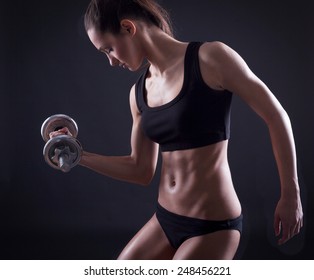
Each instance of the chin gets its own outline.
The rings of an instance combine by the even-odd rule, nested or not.
[[[135,72],[143,69],[148,65],[147,61],[144,61],[143,59],[139,59],[135,61],[134,62],[132,65],[128,65],[128,69],[133,72]]]
[[[129,67],[127,69],[132,72],[136,72],[138,69],[139,68]]]
[[[134,72],[135,72],[141,69],[143,67],[140,65],[138,66],[129,66],[127,67],[129,71]]]

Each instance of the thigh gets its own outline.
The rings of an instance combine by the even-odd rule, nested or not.
[[[175,253],[175,249],[169,244],[168,240],[163,231],[155,215],[145,224],[145,225],[133,238],[127,245],[121,253],[117,259],[124,260],[136,260],[143,259],[141,260],[164,259],[172,259]]]
[[[191,238],[185,241],[179,248],[174,256],[174,259],[189,260],[197,259],[200,260],[214,260],[212,259],[221,260],[229,260],[233,259],[238,247],[240,240],[240,232],[236,230],[223,230],[212,233]]]

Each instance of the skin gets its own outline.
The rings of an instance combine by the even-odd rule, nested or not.
[[[274,213],[274,230],[280,244],[285,243],[300,231],[303,224],[303,215],[297,175],[295,145],[289,117],[267,86],[253,74],[244,61],[236,52],[221,42],[210,42],[202,45],[199,52],[200,67],[203,79],[208,86],[217,90],[226,89],[241,97],[267,124],[281,181],[281,196]],[[228,140],[216,144],[194,149],[162,153],[162,167],[158,201],[167,210],[181,215],[211,220],[221,220],[237,218],[241,213],[241,206],[234,189],[227,159]],[[169,102],[176,97],[182,86],[183,76],[184,56],[188,43],[180,42],[169,36],[157,27],[135,20],[123,19],[121,23],[121,31],[119,35],[103,34],[92,28],[88,30],[88,36],[95,47],[106,55],[111,65],[124,67],[132,71],[138,70],[146,59],[150,64],[149,72],[146,82],[147,104],[151,107],[156,107]],[[149,222],[141,229],[120,254],[119,259],[233,259],[239,244],[240,236],[238,231],[226,230],[191,238],[186,241],[176,250],[171,247],[154,214]],[[135,101],[135,86],[130,90],[130,104],[133,120],[131,143],[132,150],[130,156],[112,157],[84,152],[80,164],[102,174],[116,179],[148,186],[155,172],[158,154],[158,145],[147,138],[141,129],[141,117]],[[53,137],[67,132],[66,128],[50,135]]]

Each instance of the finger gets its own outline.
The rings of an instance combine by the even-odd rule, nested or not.
[[[53,132],[49,133],[49,137],[52,138],[62,135],[65,135],[66,133],[58,131]]]
[[[301,219],[297,224],[296,228],[294,234],[295,232],[295,235],[299,233],[300,233],[301,229],[303,226],[303,222]]]
[[[64,127],[56,131],[54,131],[50,133],[49,132],[49,137],[52,138],[62,135],[67,135],[72,136],[72,135],[67,127]]]
[[[49,133],[49,135],[50,139],[56,137],[56,135],[57,137],[56,132],[53,132]]]
[[[64,127],[60,129],[57,131],[60,132],[67,134],[69,131],[67,127]]]
[[[58,132],[52,132],[49,134],[50,138],[56,137],[57,136],[61,134]]]
[[[296,235],[300,233],[301,229],[301,221],[300,224],[299,222],[297,226],[294,234]]]
[[[280,245],[281,245],[288,241],[292,236],[291,237],[290,227],[289,227],[286,225],[282,225],[282,235],[278,242],[279,244]]]
[[[64,127],[61,129],[57,131],[67,135],[72,136],[73,136],[70,131],[67,127]]]
[[[290,234],[290,236],[291,238],[298,234],[300,230],[300,223],[296,223],[295,226],[291,227]]]

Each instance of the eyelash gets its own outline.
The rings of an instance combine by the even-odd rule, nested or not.
[[[109,53],[113,51],[113,48],[108,48],[108,50],[106,49],[102,49],[100,50],[101,52],[106,54],[107,55],[111,54]]]
[[[107,54],[111,54],[109,53],[113,51],[113,48],[109,48],[107,52]]]

